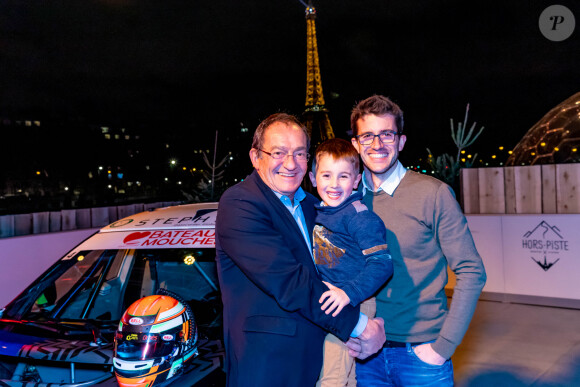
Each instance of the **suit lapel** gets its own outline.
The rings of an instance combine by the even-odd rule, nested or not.
[[[302,202],[302,209],[306,222],[308,234],[310,239],[312,245],[312,240],[313,230],[315,223],[315,218],[316,214],[314,204],[314,200],[307,195],[305,199]]]
[[[288,232],[285,236],[288,240],[290,244],[300,244],[303,248],[300,256],[296,257],[297,260],[308,265],[313,270],[317,271],[307,244],[298,225],[290,212],[270,188],[263,182],[258,173],[254,171],[251,176],[254,178],[256,185],[262,193],[267,201],[271,204],[280,216],[279,219],[273,219],[274,223],[281,224],[286,228]],[[305,217],[307,227],[307,231],[312,244],[312,233],[314,225],[315,210],[313,205],[307,196],[301,203],[301,207]]]

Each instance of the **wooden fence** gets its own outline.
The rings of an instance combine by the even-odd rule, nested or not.
[[[0,238],[36,234],[102,227],[117,220],[140,212],[173,205],[180,204],[179,202],[156,202],[158,203],[120,205],[122,206],[101,207],[78,209],[69,209],[58,211],[42,212],[27,214],[6,215],[0,216]]]
[[[496,168],[482,168],[462,169],[460,174],[461,196],[461,203],[465,214],[580,214],[580,164],[551,164],[549,165],[520,166]]]

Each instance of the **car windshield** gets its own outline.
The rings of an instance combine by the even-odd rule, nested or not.
[[[85,250],[63,259],[19,296],[6,311],[6,316],[38,321],[49,320],[75,320],[118,321],[129,305],[140,298],[154,294],[158,289],[163,288],[179,295],[191,305],[199,325],[209,325],[218,324],[220,315],[218,285],[215,263],[215,248],[156,249],[131,249]]]

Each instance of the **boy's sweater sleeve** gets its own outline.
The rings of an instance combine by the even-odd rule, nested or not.
[[[351,305],[357,305],[368,298],[374,295],[379,288],[393,275],[393,266],[391,257],[386,240],[386,229],[381,219],[369,209],[358,213],[349,220],[348,227],[348,231],[355,241],[362,252],[365,259],[364,267],[357,276],[348,281],[341,289],[349,296]]]

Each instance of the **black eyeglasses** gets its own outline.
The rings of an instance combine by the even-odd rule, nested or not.
[[[297,161],[308,161],[310,157],[310,156],[311,155],[304,151],[298,151],[294,153],[293,154],[280,151],[268,152],[264,150],[260,149],[257,149],[260,151],[268,155],[274,159],[278,160],[286,158],[288,156],[292,156]]]
[[[355,136],[361,145],[369,145],[373,143],[375,137],[379,137],[382,143],[389,144],[395,142],[396,137],[398,134],[398,132],[387,130],[381,132],[378,134],[368,133],[364,133],[360,135]]]

